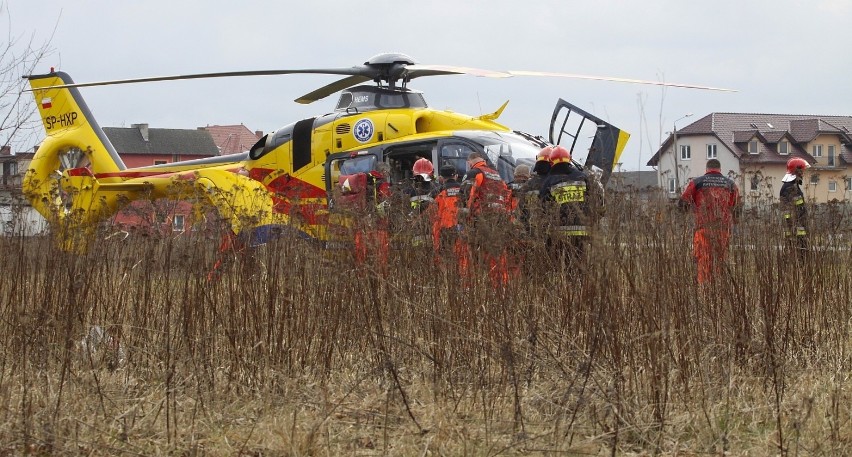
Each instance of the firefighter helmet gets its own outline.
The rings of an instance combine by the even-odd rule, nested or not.
[[[414,164],[412,170],[415,176],[421,176],[425,180],[431,180],[434,170],[432,162],[425,158],[419,158]]]
[[[550,155],[550,160],[552,164],[564,163],[571,163],[571,154],[565,147],[561,146],[556,146],[553,150]]]
[[[797,157],[789,159],[786,165],[787,173],[794,174],[810,167],[810,165],[807,161],[802,158]]]
[[[554,147],[548,146],[544,148],[537,154],[536,161],[543,161],[550,162],[550,156],[553,149],[553,148]]]

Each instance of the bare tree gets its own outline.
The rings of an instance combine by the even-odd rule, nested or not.
[[[0,5],[0,21],[6,23],[7,36],[6,45],[0,49],[0,146],[12,146],[12,149],[28,148],[36,143],[36,139],[42,132],[35,105],[30,92],[25,92],[28,86],[24,76],[32,74],[36,68],[52,51],[50,46],[55,28],[51,32],[50,36],[43,43],[38,41],[35,33],[16,35],[12,27],[14,21],[10,10],[6,2],[2,1]]]

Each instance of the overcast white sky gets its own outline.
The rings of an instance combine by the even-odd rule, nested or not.
[[[456,65],[498,70],[537,70],[690,83],[738,89],[738,94],[604,82],[531,77],[492,80],[467,75],[416,79],[411,87],[424,91],[431,106],[475,115],[495,111],[506,99],[511,101],[499,121],[515,129],[545,136],[555,102],[561,96],[632,134],[622,161],[625,169],[642,169],[661,141],[661,133],[672,130],[672,122],[690,112],[695,116],[678,122],[678,129],[711,112],[743,112],[852,115],[852,60],[849,53],[852,0],[579,1],[536,0],[324,1],[113,0],[109,1],[6,0],[12,37],[35,33],[38,42],[50,40],[55,52],[43,62],[43,73],[53,66],[70,74],[76,82],[205,72],[354,66],[381,52],[404,52],[424,64]],[[320,75],[292,75],[84,88],[80,90],[101,126],[128,126],[132,123],[149,123],[151,127],[178,128],[243,123],[252,130],[271,131],[294,121],[333,110],[336,95],[304,107],[291,100],[336,79]]]

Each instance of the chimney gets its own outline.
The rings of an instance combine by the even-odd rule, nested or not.
[[[263,131],[259,130],[256,130],[255,133],[255,135],[258,139],[263,137]]]
[[[142,137],[145,142],[149,142],[149,127],[147,123],[142,123],[140,124],[131,124],[131,128],[138,128]]]
[[[0,148],[0,156],[10,156],[11,154],[11,146],[9,145],[5,145],[1,147]]]

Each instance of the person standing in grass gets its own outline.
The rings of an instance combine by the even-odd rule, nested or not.
[[[588,175],[584,170],[572,162],[571,152],[563,146],[557,146],[550,153],[551,168],[548,175],[540,186],[539,199],[548,216],[548,226],[547,247],[561,259],[577,261],[584,257],[585,246],[589,238],[590,227],[594,221],[593,214],[601,208],[595,204],[601,196],[596,193]]]
[[[712,282],[719,274],[728,254],[731,229],[740,209],[740,196],[738,187],[733,180],[722,175],[720,162],[715,158],[707,161],[705,174],[691,180],[681,196],[680,202],[683,207],[692,209],[695,219],[695,230],[693,238],[693,252],[697,265],[697,280],[700,285]]]
[[[780,191],[780,204],[786,228],[785,232],[787,244],[801,258],[808,252],[807,226],[807,211],[804,194],[801,188],[803,171],[811,166],[804,158],[790,158],[787,163],[787,172],[782,179],[782,185]]]
[[[497,171],[486,162],[484,153],[473,151],[467,157],[468,171],[462,180],[460,187],[460,200],[465,228],[468,252],[472,254],[476,253],[488,268],[492,281],[498,285],[505,285],[509,282],[510,270],[507,250],[509,241],[504,229],[511,223],[511,192]]]
[[[458,180],[458,173],[456,167],[450,164],[446,164],[440,168],[439,177],[440,188],[434,194],[434,203],[428,210],[431,219],[433,243],[436,259],[447,263],[451,258],[456,258],[462,255],[460,244],[458,215],[460,188],[460,184]]]

